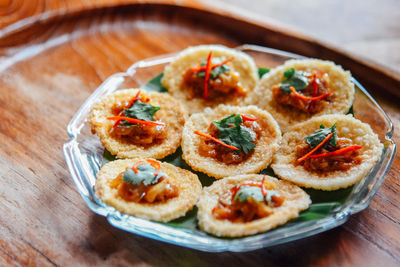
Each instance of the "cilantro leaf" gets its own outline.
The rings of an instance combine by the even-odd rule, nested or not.
[[[294,68],[290,68],[284,72],[284,76],[286,79],[281,82],[280,89],[286,93],[290,93],[291,92],[290,87],[294,87],[296,91],[300,91],[307,87],[308,85],[308,81],[307,79],[301,71],[295,71],[295,69]]]
[[[325,126],[321,125],[320,124],[320,129],[314,132],[310,135],[305,138],[306,142],[313,148],[320,144],[330,133],[334,133],[333,134],[328,143],[324,145],[324,147],[328,144],[334,147],[338,146],[337,145],[336,140],[337,142],[337,128],[336,130],[337,123],[336,123],[330,128],[325,128]]]
[[[128,183],[135,184],[139,184],[143,183],[145,185],[156,184],[161,177],[165,176],[164,172],[159,171],[157,176],[153,175],[156,173],[156,169],[150,165],[148,164],[143,164],[145,165],[140,165],[137,167],[138,173],[136,173],[131,169],[126,170],[123,175],[123,182]]]
[[[255,149],[255,144],[253,143],[255,140],[248,129],[246,127],[239,125],[244,122],[239,114],[233,114],[219,121],[213,121],[214,126],[218,129],[219,135],[218,139],[229,145],[234,146],[238,148],[247,154]]]
[[[234,198],[234,200],[238,200],[240,202],[246,201],[248,198],[252,198],[256,201],[258,201],[260,202],[264,200],[264,196],[263,195],[260,187],[252,186],[242,186],[236,194]]]
[[[289,68],[289,69],[285,71],[283,75],[285,76],[283,77],[290,78],[295,74],[295,69],[293,68]]]
[[[259,78],[262,78],[262,76],[270,71],[270,69],[261,67],[259,67],[258,70]]]
[[[329,141],[329,144],[334,147],[338,146],[337,145],[337,122],[331,127],[331,131],[333,134]]]
[[[133,118],[146,121],[154,121],[153,115],[154,117],[154,115],[160,108],[147,103],[144,103],[139,100],[137,100],[132,106],[127,109],[124,110],[123,113],[126,117]]]

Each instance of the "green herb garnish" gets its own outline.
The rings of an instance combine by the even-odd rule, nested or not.
[[[259,202],[264,201],[271,205],[272,202],[272,197],[275,196],[280,196],[278,192],[274,190],[266,190],[266,195],[264,198],[261,187],[246,185],[245,186],[241,186],[235,195],[233,199],[235,201],[243,202],[247,200],[249,198],[253,198],[254,200]]]
[[[154,167],[148,164],[143,164],[145,165],[140,165],[137,167],[138,173],[136,173],[131,169],[126,170],[123,175],[123,182],[128,183],[135,184],[139,184],[143,183],[145,185],[156,184],[161,177],[165,176],[164,172],[159,171],[156,176],[154,175],[157,171]]]
[[[260,202],[264,200],[264,195],[263,197],[262,191],[260,187],[252,186],[242,186],[238,191],[235,196],[234,198],[235,202],[237,199],[239,202],[243,202],[247,200],[248,198],[252,198],[256,201]]]
[[[146,121],[154,121],[154,115],[160,108],[161,107],[157,107],[150,104],[144,103],[139,100],[137,100],[132,106],[127,109],[124,110],[123,113],[126,117],[133,118]]]
[[[290,87],[294,87],[296,91],[300,91],[307,87],[308,85],[308,81],[303,72],[299,71],[295,71],[295,69],[293,68],[289,68],[291,69],[286,70],[283,75],[286,79],[281,82],[280,89],[286,93],[290,93],[291,92]]]
[[[264,74],[268,73],[270,70],[269,68],[259,67],[258,70],[259,78],[262,78]]]
[[[321,125],[320,124],[320,129],[314,132],[310,135],[305,138],[306,142],[313,148],[320,144],[330,133],[334,133],[333,134],[329,141],[323,146],[330,145],[336,148],[337,144],[337,128],[336,130],[337,123],[336,123],[330,128],[325,128],[325,126]]]
[[[244,122],[240,114],[233,114],[219,121],[213,121],[214,126],[218,129],[219,135],[218,139],[227,144],[238,148],[242,150],[246,154],[254,150],[255,146],[254,142],[255,140],[248,129],[240,124]]]

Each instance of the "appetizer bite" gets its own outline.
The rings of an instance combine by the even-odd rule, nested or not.
[[[350,72],[344,70],[333,62],[314,59],[305,59],[303,60],[289,60],[285,64],[273,69],[268,74],[264,75],[254,90],[250,92],[246,100],[246,104],[254,104],[270,112],[277,121],[284,133],[289,126],[306,120],[312,117],[327,114],[346,114],[349,110],[353,102],[354,94],[354,86],[351,80]]]
[[[169,221],[182,216],[194,206],[198,200],[202,189],[201,184],[197,176],[189,171],[177,167],[167,163],[162,163],[153,159],[136,159],[115,160],[105,164],[97,174],[96,195],[105,203],[124,213],[151,220],[165,222]]]
[[[215,182],[211,186],[204,189],[197,204],[198,208],[198,221],[201,230],[218,236],[237,237],[251,235],[267,231],[280,225],[284,224],[291,219],[297,217],[300,211],[307,209],[311,202],[310,198],[302,189],[295,185],[285,181],[279,180],[273,177],[262,175],[250,174],[252,175],[241,175],[229,177]]]
[[[281,133],[278,125],[269,113],[254,106],[242,107],[225,105],[221,105],[214,109],[207,108],[203,113],[193,114],[187,121],[184,128],[182,142],[183,159],[195,170],[203,172],[210,176],[217,178],[221,178],[237,174],[257,173],[267,167],[271,161],[273,155],[278,148],[278,144],[281,138]]]
[[[271,166],[277,176],[283,179],[288,180],[298,185],[311,188],[325,190],[334,190],[347,187],[353,185],[365,176],[379,159],[382,152],[383,147],[378,138],[369,125],[358,120],[349,115],[325,115],[313,118],[305,122],[296,125],[289,129],[283,136],[279,151],[275,154]]]
[[[125,89],[106,96],[95,104],[92,109],[89,119],[92,128],[92,132],[98,135],[104,147],[112,154],[117,156],[117,158],[150,157],[159,159],[175,152],[180,144],[181,138],[181,134],[187,114],[184,108],[177,100],[166,94],[146,92],[138,89]]]
[[[253,89],[258,80],[258,73],[257,68],[252,58],[242,52],[219,45],[201,45],[183,50],[165,69],[162,81],[163,86],[168,89],[169,93],[184,103],[189,113],[191,114],[203,111],[204,107],[214,107],[221,103],[237,105],[242,104],[247,93]]]

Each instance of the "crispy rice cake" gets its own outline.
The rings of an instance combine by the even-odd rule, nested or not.
[[[300,188],[293,184],[270,176],[266,176],[265,180],[276,185],[276,191],[286,199],[281,206],[273,208],[273,214],[266,217],[248,222],[235,223],[228,220],[218,220],[212,213],[213,208],[217,205],[220,197],[226,192],[243,181],[254,181],[261,182],[264,175],[251,174],[246,175],[240,175],[228,177],[214,182],[211,186],[204,188],[199,201],[197,204],[198,208],[198,221],[201,230],[217,236],[236,237],[245,236],[268,231],[280,225],[284,224],[291,219],[297,217],[300,211],[307,209],[311,202],[310,197]]]
[[[193,114],[186,122],[183,132],[182,143],[183,159],[195,170],[203,172],[218,179],[228,176],[239,174],[257,173],[267,167],[271,162],[273,154],[277,151],[281,137],[281,132],[277,123],[269,113],[260,109],[255,106],[240,107],[227,105],[219,105],[216,109],[206,108],[203,113]],[[258,139],[256,146],[252,155],[244,161],[238,164],[227,164],[220,162],[213,158],[200,155],[198,150],[201,139],[201,137],[193,133],[196,130],[205,132],[211,122],[219,120],[234,113],[239,113],[249,115],[253,115],[258,119],[257,122],[262,127],[261,135]]]
[[[268,73],[264,75],[254,90],[248,93],[245,101],[248,105],[253,104],[270,112],[277,121],[281,128],[282,132],[286,132],[291,125],[307,120],[312,117],[327,114],[346,114],[349,110],[353,102],[355,89],[354,85],[351,81],[351,75],[349,71],[344,71],[342,67],[337,65],[330,61],[326,61],[315,59],[305,59],[301,60],[288,60],[282,65],[273,69]],[[290,68],[293,68],[297,71],[302,71],[311,72],[315,70],[320,70],[328,73],[329,79],[328,89],[332,93],[329,104],[324,107],[321,111],[311,114],[304,112],[292,107],[282,105],[276,102],[273,96],[271,88],[276,85],[279,85],[283,79],[283,73]]]
[[[329,191],[347,187],[353,185],[365,176],[380,158],[383,147],[378,138],[369,125],[349,115],[326,115],[315,117],[305,122],[296,125],[289,129],[289,131],[283,135],[281,145],[278,151],[274,156],[271,166],[277,176],[283,179],[288,180],[300,186]],[[337,136],[351,139],[354,145],[358,145],[364,147],[358,151],[361,159],[361,163],[353,166],[346,171],[333,171],[323,174],[316,172],[307,171],[302,165],[296,165],[297,156],[296,155],[296,146],[302,142],[304,138],[318,129],[321,124],[327,127],[330,127],[337,122]]]
[[[222,99],[210,99],[204,100],[201,98],[196,98],[190,99],[190,94],[188,88],[183,88],[183,74],[190,68],[198,65],[206,59],[210,51],[212,51],[213,58],[218,57],[226,58],[234,57],[233,61],[229,63],[232,67],[232,70],[238,72],[240,76],[239,80],[243,88],[246,88],[250,92],[255,86],[259,79],[258,76],[258,70],[252,58],[243,52],[220,45],[199,45],[201,46],[190,47],[184,50],[176,56],[176,57],[165,69],[162,81],[163,86],[169,90],[167,91],[177,99],[182,101],[190,114],[202,112],[205,107],[214,107],[221,103],[237,105],[243,104],[244,97],[231,97],[227,96]]]
[[[159,143],[146,147],[134,144],[125,139],[110,135],[109,132],[115,122],[106,119],[116,115],[112,114],[112,108],[115,103],[131,99],[137,94],[138,89],[125,89],[116,91],[112,94],[106,96],[96,103],[92,108],[89,120],[93,130],[99,137],[104,147],[112,154],[117,156],[117,158],[150,157],[160,159],[170,154],[174,153],[180,144],[181,140],[181,135],[187,114],[183,106],[177,100],[166,94],[142,91],[146,96],[150,98],[150,104],[161,107],[155,114],[153,118],[161,120],[166,125],[167,129],[165,138]]]
[[[123,213],[155,221],[166,222],[182,216],[194,206],[198,200],[201,193],[202,187],[197,175],[189,171],[177,167],[168,163],[161,163],[161,170],[179,187],[179,196],[169,199],[165,202],[161,203],[139,203],[127,201],[118,196],[117,189],[110,187],[109,183],[128,167],[130,167],[141,159],[138,158],[134,159],[128,159],[111,161],[103,166],[97,175],[96,190],[96,196],[100,198],[104,203],[113,207]]]

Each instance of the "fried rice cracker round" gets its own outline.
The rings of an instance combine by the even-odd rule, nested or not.
[[[271,166],[277,176],[281,178],[292,182],[300,186],[329,191],[348,187],[363,179],[379,159],[382,152],[383,146],[378,137],[368,124],[364,123],[350,115],[323,115],[298,124],[289,129],[283,136],[280,148],[274,156]],[[336,123],[337,137],[351,139],[354,145],[362,146],[362,149],[358,150],[361,163],[353,165],[347,170],[330,171],[323,173],[306,170],[301,164],[296,164],[298,157],[296,154],[296,148],[300,143],[304,142],[304,138],[320,128],[320,124],[329,127]]]
[[[187,117],[187,113],[183,106],[175,99],[168,94],[151,92],[141,91],[146,97],[150,98],[150,104],[161,107],[155,114],[154,117],[166,124],[166,135],[161,142],[148,146],[144,146],[130,142],[128,138],[119,137],[109,134],[115,122],[107,119],[109,117],[116,116],[112,112],[112,108],[116,103],[121,102],[128,101],[138,94],[139,89],[124,89],[115,92],[100,99],[92,108],[89,120],[93,131],[98,135],[103,146],[112,154],[118,158],[151,157],[160,159],[170,154],[174,153],[179,146],[181,141],[181,135],[184,124]]]
[[[277,207],[273,207],[273,213],[266,217],[248,222],[232,222],[228,220],[222,220],[218,219],[213,215],[212,210],[218,203],[219,199],[223,194],[242,182],[247,181],[252,181],[261,182],[264,175],[250,174],[247,175],[240,175],[228,177],[214,182],[211,186],[204,188],[199,201],[197,204],[198,208],[198,222],[201,230],[217,236],[232,237],[237,237],[246,236],[268,231],[280,225],[284,224],[291,219],[297,217],[300,211],[307,209],[311,202],[310,197],[299,187],[289,182],[285,181],[269,176],[264,176],[267,182],[275,184],[276,190],[285,200],[281,206]]]
[[[269,113],[254,106],[250,106],[242,107],[226,105],[220,105],[214,109],[206,108],[203,113],[194,114],[187,120],[183,131],[182,144],[183,158],[194,170],[203,172],[218,179],[229,176],[239,174],[257,173],[267,167],[272,160],[273,154],[277,151],[281,137],[281,132],[277,123]],[[205,132],[211,122],[219,120],[234,113],[238,113],[248,115],[252,115],[257,118],[257,122],[261,127],[261,135],[257,138],[256,146],[252,155],[247,159],[237,164],[226,164],[210,157],[200,155],[199,151],[199,147],[202,137],[194,133],[195,130]]]
[[[197,175],[189,171],[177,167],[168,163],[160,162],[161,166],[161,171],[165,173],[179,189],[179,196],[171,198],[161,203],[157,202],[153,203],[139,203],[131,201],[127,201],[118,195],[118,189],[110,187],[110,182],[121,173],[141,159],[137,158],[135,159],[125,159],[112,161],[104,165],[98,173],[95,192],[97,197],[101,199],[104,203],[113,207],[123,213],[154,221],[167,222],[184,215],[196,204],[201,193],[202,187]]]
[[[315,59],[304,59],[300,60],[288,60],[284,64],[273,69],[268,73],[264,75],[257,85],[255,89],[248,94],[245,101],[248,105],[253,104],[270,112],[277,121],[281,128],[282,132],[286,132],[291,125],[310,119],[312,117],[328,114],[346,114],[349,110],[353,102],[355,90],[354,85],[351,80],[351,75],[349,71],[345,71],[341,66],[336,65],[332,62]],[[303,71],[307,72],[318,71],[322,71],[327,73],[329,77],[328,89],[333,94],[329,96],[330,102],[319,111],[315,113],[310,114],[292,107],[280,104],[274,98],[272,91],[272,87],[278,85],[282,82],[284,72],[292,67],[297,71]]]
[[[243,52],[220,45],[199,45],[201,46],[190,47],[179,53],[176,57],[165,69],[162,81],[163,86],[168,89],[168,92],[176,98],[184,103],[189,113],[190,114],[202,112],[205,107],[214,107],[222,103],[227,104],[238,105],[242,105],[245,97],[239,97],[232,95],[228,95],[214,99],[192,98],[191,100],[189,89],[184,87],[184,80],[183,76],[186,71],[192,67],[197,66],[206,59],[210,51],[212,51],[212,56],[226,59],[234,57],[234,60],[229,63],[233,71],[239,73],[239,80],[241,85],[249,92],[254,88],[259,79],[258,76],[258,70],[252,58]]]

